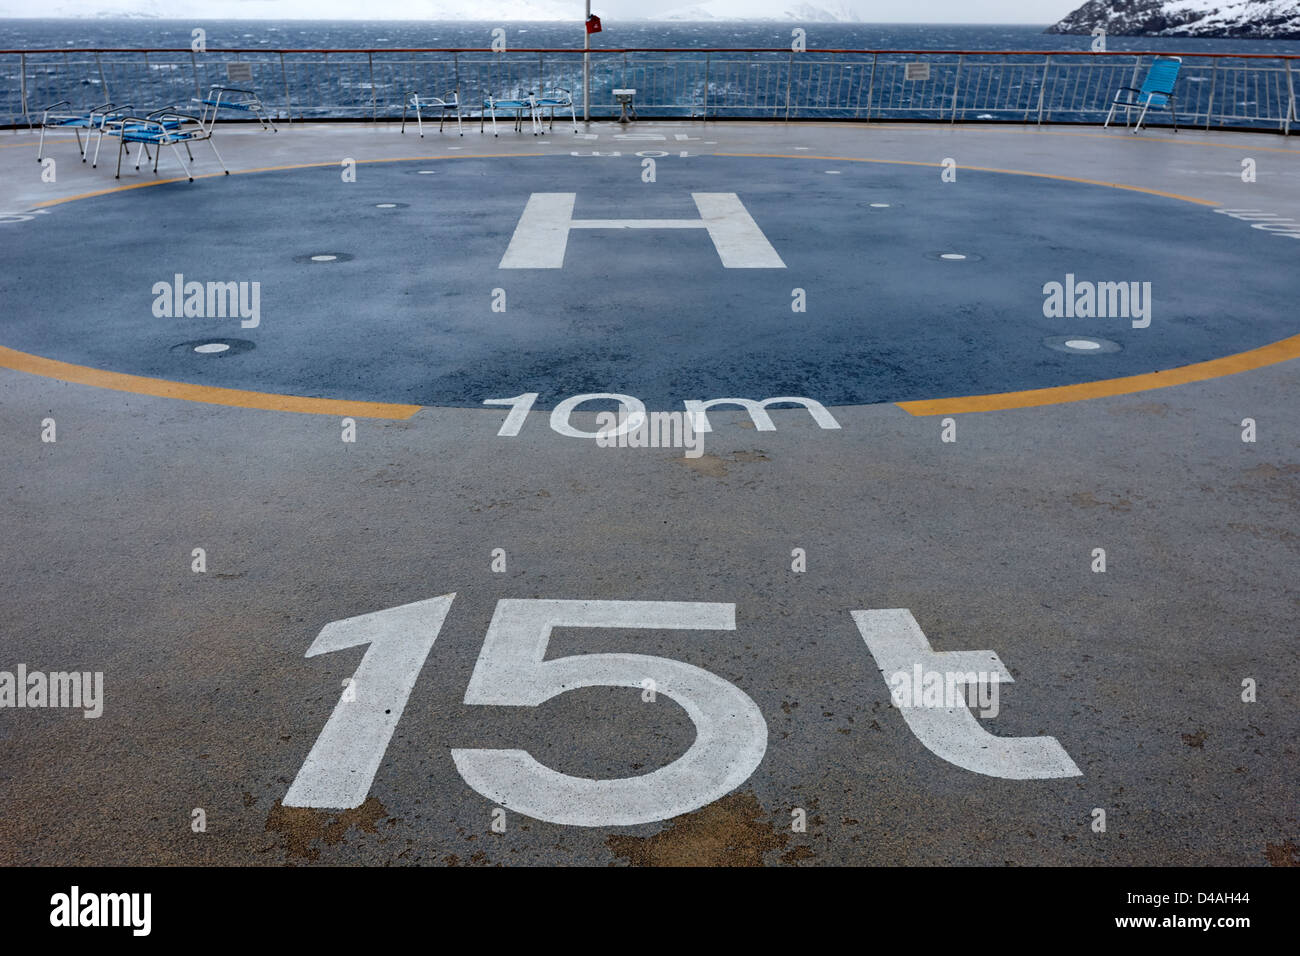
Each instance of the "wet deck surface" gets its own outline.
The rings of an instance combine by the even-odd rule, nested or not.
[[[634,132],[593,124],[594,136],[400,136],[394,126],[219,127],[216,141],[234,174],[42,203],[154,180],[153,173],[83,168],[70,141],[53,142],[57,182],[41,183],[33,136],[0,135],[4,198],[0,394],[2,670],[104,672],[104,716],[49,709],[0,710],[0,858],[7,862],[781,863],[1262,864],[1290,859],[1300,841],[1295,811],[1300,430],[1294,348],[1299,241],[1214,209],[1254,209],[1300,221],[1300,167],[1293,142],[1269,135],[822,125],[642,123]],[[666,691],[649,703],[638,686],[568,689],[536,707],[462,703],[499,601],[513,599],[734,603],[735,630],[556,627],[545,656],[640,653],[690,663],[741,689],[767,724],[761,763],[733,792],[701,809],[631,826],[565,825],[507,809],[505,833],[492,832],[494,804],[457,771],[452,748],[524,749],[552,771],[593,780],[633,777],[670,765],[693,745],[693,719]],[[941,759],[908,728],[850,611],[907,607],[936,651],[992,650],[1015,678],[985,728],[1000,737],[1054,736],[1081,775],[1029,780],[973,772]],[[366,649],[303,656],[326,623],[456,593],[361,806],[345,811],[281,805]],[[729,269],[707,229],[572,229],[561,268],[500,268],[530,195],[573,192],[575,219],[698,218],[692,193],[735,194],[785,267]],[[607,448],[563,430],[593,431],[601,399],[552,417],[566,398],[616,392],[668,412],[691,400],[796,396],[821,402],[837,427],[822,427],[802,408],[772,408],[770,431],[733,406],[712,408],[700,458],[670,448]],[[1152,282],[1151,319],[1045,317],[1044,282],[1078,280]],[[260,320],[155,315],[153,286],[185,280],[260,282]],[[1031,407],[943,412],[891,403],[988,394]],[[509,409],[481,402],[537,393],[515,435],[498,436]],[[294,414],[296,399],[336,399],[322,414]],[[341,160],[358,159],[356,182],[343,182]],[[198,173],[220,170],[198,143]],[[158,380],[195,386],[160,398]],[[793,809],[806,810],[807,832],[791,832]],[[1242,182],[1242,159],[1256,160],[1257,181]]]

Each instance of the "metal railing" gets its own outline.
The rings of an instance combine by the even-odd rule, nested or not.
[[[594,118],[616,114],[615,88],[635,87],[637,113],[643,117],[898,120],[961,122],[1101,123],[1116,89],[1139,85],[1153,57],[1172,54],[1144,52],[913,51],[730,49],[630,49],[591,51],[591,101]],[[460,88],[463,102],[561,87],[582,95],[582,50],[529,49],[498,53],[482,49],[392,49],[258,50],[114,49],[0,51],[0,113],[13,125],[28,125],[44,103],[67,99],[88,104],[112,100],[148,105],[180,104],[227,80],[228,63],[247,63],[263,102],[283,120],[395,118],[400,112],[403,91],[413,89],[434,94]],[[1180,126],[1272,129],[1286,134],[1296,120],[1300,56],[1255,54],[1185,54],[1176,92]],[[1167,124],[1167,112],[1153,120]]]

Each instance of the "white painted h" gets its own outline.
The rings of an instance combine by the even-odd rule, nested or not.
[[[576,193],[532,193],[498,268],[505,269],[558,269],[563,267],[570,229],[706,229],[725,268],[786,268],[784,263],[735,193],[691,193],[700,214],[700,219],[573,219]]]

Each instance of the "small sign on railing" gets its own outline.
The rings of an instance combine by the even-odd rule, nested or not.
[[[239,84],[251,86],[253,81],[251,63],[246,61],[239,61],[226,63],[227,81],[231,84]]]
[[[904,79],[909,82],[920,81],[928,81],[930,78],[930,63],[923,61],[914,61],[905,64],[905,70]]]

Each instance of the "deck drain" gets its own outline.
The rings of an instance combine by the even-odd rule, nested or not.
[[[351,261],[354,257],[350,254],[339,252],[316,252],[293,257],[295,262],[314,264],[329,264],[337,262]]]
[[[1042,340],[1044,345],[1054,350],[1079,355],[1115,353],[1122,350],[1122,346],[1115,342],[1110,340],[1088,335],[1061,335],[1047,337]]]
[[[252,350],[255,346],[254,342],[248,340],[229,338],[208,338],[179,343],[171,347],[172,352],[182,352],[210,358],[224,357],[243,353]]]

